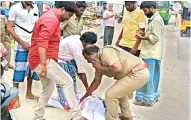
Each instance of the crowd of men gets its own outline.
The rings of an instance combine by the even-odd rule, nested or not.
[[[86,89],[86,92],[81,101],[92,94],[98,87],[101,83],[102,76],[105,75],[111,78],[113,77],[117,82],[108,89],[105,94],[106,106],[107,106],[106,119],[109,120],[133,120],[132,114],[130,108],[130,104],[128,100],[132,97],[132,93],[136,90],[136,100],[133,104],[147,106],[152,106],[156,102],[157,102],[160,96],[158,88],[160,77],[160,66],[162,58],[164,35],[164,24],[162,19],[156,9],[156,2],[152,1],[143,1],[139,10],[136,6],[136,1],[125,1],[125,7],[126,9],[123,18],[123,27],[117,41],[116,46],[112,46],[112,38],[113,40],[115,21],[115,13],[113,10],[113,5],[105,3],[101,14],[104,43],[104,47],[100,48],[94,45],[97,41],[97,35],[93,32],[87,32],[80,34],[83,29],[83,19],[81,17],[87,6],[86,1],[79,1],[75,2],[71,1],[60,1],[56,2],[56,8],[49,10],[41,16],[38,15],[38,8],[32,5],[33,1],[23,1],[11,6],[7,23],[5,16],[1,16],[1,23],[6,24],[1,29],[8,32],[15,42],[14,51],[14,67],[13,86],[19,88],[19,83],[24,82],[26,76],[27,78],[27,86],[26,99],[38,99],[37,107],[35,111],[34,120],[43,120],[44,110],[56,84],[58,95],[58,99],[66,111],[72,111],[72,120],[86,120],[81,114],[76,96],[77,89],[76,84],[77,76],[80,78]],[[95,76],[91,85],[88,85],[84,64],[85,59],[95,67]],[[40,80],[42,85],[42,91],[39,97],[32,94],[32,80]],[[9,51],[11,54],[10,45],[6,46],[7,39],[8,35],[6,32],[1,32],[1,41]],[[16,108],[20,107],[19,98],[18,95],[15,107]],[[118,114],[118,109],[119,105],[121,109],[121,115]],[[13,67],[10,63],[10,68],[13,68]]]

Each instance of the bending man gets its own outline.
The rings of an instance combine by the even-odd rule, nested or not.
[[[92,94],[93,91],[97,89],[97,88],[100,84],[101,83],[102,75],[105,75],[109,77],[115,77],[113,78],[117,80],[117,82],[107,90],[105,94],[107,110],[106,116],[107,120],[118,120],[118,106],[120,105],[121,110],[123,115],[119,117],[123,120],[133,120],[128,99],[128,95],[132,93],[146,84],[149,78],[149,72],[146,64],[139,58],[131,54],[120,48],[111,46],[105,46],[104,48],[100,49],[96,46],[91,45],[93,46],[86,46],[83,51],[83,54],[85,58],[88,62],[92,63],[94,68],[96,69],[95,76],[94,80],[88,89],[81,101],[86,97]]]

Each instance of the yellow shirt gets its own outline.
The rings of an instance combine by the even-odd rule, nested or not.
[[[139,9],[137,9],[135,10],[131,12],[130,12],[126,10],[124,12],[123,23],[122,21],[123,25],[123,29],[122,38],[120,41],[119,45],[126,47],[133,48],[135,44],[137,39],[136,39],[135,35],[136,37],[136,31],[141,28],[145,28],[146,26],[146,17],[143,11]],[[141,46],[140,44],[138,49],[140,50]]]

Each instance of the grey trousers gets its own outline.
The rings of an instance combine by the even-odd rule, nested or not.
[[[106,26],[105,25],[104,34],[104,46],[109,45],[113,44],[112,43],[114,32],[114,27]]]

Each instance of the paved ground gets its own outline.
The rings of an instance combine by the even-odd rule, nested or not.
[[[190,59],[190,38],[180,38],[178,33],[173,32],[173,28],[170,26],[165,26],[165,41],[164,54],[164,58],[162,62],[162,70],[160,87],[161,97],[159,102],[152,107],[148,108],[149,107],[142,107],[131,105],[132,110],[136,115],[135,120],[189,120],[190,116],[189,107],[190,106],[189,101],[190,94],[189,93],[190,83],[189,79],[190,65],[189,63]],[[14,111],[18,120],[32,120],[32,118],[36,103],[36,101],[30,100],[26,100],[25,97],[26,86],[26,82],[20,85],[21,108]],[[52,108],[46,108],[46,112],[45,117],[46,120],[70,120],[71,115],[63,110]],[[114,81],[113,81],[106,77],[104,77],[101,85],[95,93],[99,95],[104,98],[104,92],[108,87],[112,85]],[[94,76],[94,71],[89,64],[86,64],[86,68],[89,82],[91,82]],[[33,87],[33,92],[37,95],[39,95],[41,91],[41,86],[40,82],[34,82]],[[4,77],[6,82],[7,82],[11,85],[12,84],[11,79],[12,79],[13,71],[10,70],[9,72],[6,72]],[[121,25],[117,25],[115,32],[114,41],[117,38],[121,29]],[[79,91],[85,91],[81,83],[79,83]],[[91,29],[99,34],[99,28]],[[99,40],[97,44],[101,47],[103,41]]]

